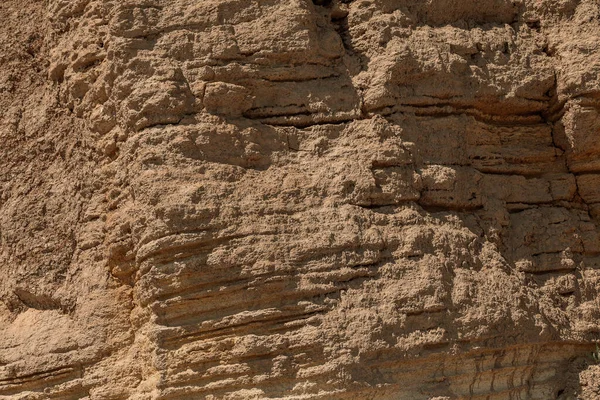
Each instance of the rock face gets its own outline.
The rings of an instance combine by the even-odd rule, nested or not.
[[[0,323],[0,399],[600,399],[600,369],[596,344],[600,337],[600,6],[597,0],[259,0],[4,0],[0,5]]]

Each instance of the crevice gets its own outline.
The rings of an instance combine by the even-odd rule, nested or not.
[[[294,313],[286,315],[277,315],[269,317],[263,317],[257,320],[251,320],[246,322],[242,322],[220,327],[214,327],[187,333],[171,337],[166,337],[162,339],[162,345],[168,348],[176,347],[180,342],[187,343],[200,340],[205,340],[218,337],[221,338],[238,335],[249,330],[251,328],[258,328],[265,325],[275,325],[282,324],[299,319],[305,319],[322,314],[329,308],[322,307],[316,310],[307,311],[299,313]]]
[[[372,204],[350,203],[350,204],[357,207],[367,210],[384,214],[388,214],[394,212],[396,207],[412,203],[414,204],[414,201],[407,201],[405,202],[397,202],[382,204]]]
[[[4,379],[0,380],[0,395],[11,395],[28,391],[36,391],[43,390],[56,385],[77,379],[82,377],[83,373],[83,366],[65,366],[25,375],[17,376],[13,378]]]
[[[258,121],[265,125],[275,127],[293,127],[299,129],[304,129],[316,126],[339,125],[344,125],[355,121],[359,118],[333,117],[332,118],[326,117],[322,118],[320,122],[313,119],[306,118],[306,121],[295,121],[290,119],[297,116],[304,116],[309,117],[315,115],[308,112],[306,113],[302,113],[265,118],[245,117],[249,119]]]
[[[407,317],[414,316],[420,316],[426,314],[436,314],[444,312],[448,310],[446,307],[435,307],[435,308],[419,310],[407,311],[398,310],[405,313]]]
[[[544,119],[539,111],[529,113],[502,115],[496,115],[488,114],[474,108],[470,108],[456,107],[450,104],[446,105],[429,105],[425,106],[405,105],[398,105],[376,108],[378,109],[368,110],[368,114],[372,116],[376,114],[386,117],[390,117],[396,114],[412,114],[418,117],[441,118],[455,116],[469,116],[480,122],[499,127],[527,126],[545,124]]]
[[[587,213],[589,219],[593,221],[594,219],[593,215],[592,215],[590,206],[583,198],[580,193],[579,181],[577,178],[578,174],[574,174],[575,176],[575,180],[576,196],[575,194],[576,200],[577,200],[583,205],[585,206],[585,210]]]
[[[152,123],[142,127],[142,128],[138,129],[138,133],[139,132],[149,129],[156,128],[162,128],[170,126],[174,126],[181,125],[183,120],[187,118],[194,117],[198,114],[196,113],[188,113],[184,114],[181,114],[178,119],[177,121],[171,122],[167,121],[163,121]]]
[[[574,270],[576,270],[576,266],[572,268],[562,268],[536,271],[527,269],[526,269],[522,271],[526,273],[538,277],[546,275],[562,275],[566,274],[573,273]]]
[[[30,292],[23,289],[18,288],[14,290],[15,297],[16,296],[22,304],[29,308],[38,310],[42,311],[51,310],[57,310],[63,313],[67,314],[70,310],[70,308],[62,304],[58,301],[47,295],[43,294],[35,294]]]
[[[318,83],[325,80],[339,78],[342,76],[338,74],[331,74],[331,75],[311,77],[302,78],[302,79],[297,78],[293,79],[280,79],[265,77],[261,78],[264,82],[273,83],[300,83],[313,82]]]
[[[420,202],[416,202],[424,211],[428,213],[455,212],[460,213],[471,212],[475,212],[484,209],[484,205],[462,206],[456,206],[448,204],[449,205],[433,205],[423,204]]]

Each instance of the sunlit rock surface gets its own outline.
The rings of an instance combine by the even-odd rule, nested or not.
[[[600,339],[600,4],[594,0],[358,0],[354,1],[268,0],[3,0],[0,9],[0,399],[557,399],[600,399],[600,371],[596,344]]]

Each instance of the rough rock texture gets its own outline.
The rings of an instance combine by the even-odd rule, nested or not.
[[[0,399],[599,399],[600,373],[595,345],[600,339],[600,5],[597,0],[332,0],[223,0],[2,0],[0,10]]]

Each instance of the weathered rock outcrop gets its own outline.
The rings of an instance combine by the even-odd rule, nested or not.
[[[0,356],[0,399],[600,399],[600,372],[596,343],[600,341],[600,6],[596,0],[290,0],[4,0],[0,5]]]

